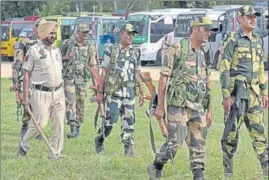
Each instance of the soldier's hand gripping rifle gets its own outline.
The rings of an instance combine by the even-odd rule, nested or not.
[[[151,117],[154,116],[158,101],[158,95],[155,93],[154,93],[151,100],[149,105],[149,109],[146,112],[146,113],[149,118],[150,134],[151,146],[153,151],[156,155],[160,154],[156,152],[156,148],[154,139],[154,135],[151,122]],[[166,142],[167,146],[166,153],[168,153],[170,157],[173,166],[175,164],[174,159],[174,157],[172,151],[172,144],[168,137],[168,132],[166,124],[164,120],[164,118],[162,118],[158,120],[159,126],[161,130],[162,135],[165,137]]]
[[[238,129],[237,124],[239,123],[240,117],[244,117],[246,115],[249,103],[249,95],[246,82],[239,80],[235,80],[234,90],[231,95],[235,97],[234,102],[229,113],[225,122],[225,127],[221,141],[222,145],[222,150],[228,154],[232,155],[235,153],[237,144],[232,148],[231,153],[229,153],[226,147],[226,144],[228,140],[228,137],[233,128],[235,128],[235,135],[237,138],[238,134]]]

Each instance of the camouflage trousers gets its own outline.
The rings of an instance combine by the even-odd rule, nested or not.
[[[126,98],[115,96],[108,95],[106,99],[106,107],[105,105],[106,111],[106,115],[105,132],[105,137],[106,137],[111,133],[113,126],[117,121],[120,116],[121,120],[121,138],[123,143],[127,145],[133,145],[134,143],[134,139],[133,141],[132,135],[134,131],[135,117],[135,112],[134,114],[135,108],[135,98]]]
[[[82,122],[83,124],[84,113],[85,101],[87,93],[86,88],[86,84],[75,84],[68,81],[65,81],[64,84],[65,95],[66,107],[66,115],[67,121],[69,125],[81,126]]]
[[[174,157],[179,149],[180,149],[185,141],[187,145],[189,150],[190,168],[191,170],[200,169],[204,169],[205,152],[207,127],[205,114],[203,110],[201,112],[187,108],[189,107],[180,108],[172,106],[167,106],[167,121],[168,119],[167,126],[169,134],[168,137],[172,144],[172,153]],[[165,164],[170,158],[170,154],[167,152],[168,148],[166,143],[161,146],[160,153],[158,153],[155,158],[155,161],[161,164]]]
[[[233,123],[233,127],[231,132],[230,132],[228,136],[228,140],[225,144],[228,153],[223,150],[223,156],[229,158],[227,157],[232,157],[233,155],[236,151],[239,138],[239,131],[240,127],[244,121],[246,127],[247,127],[249,134],[252,139],[252,145],[254,149],[255,152],[257,153],[258,159],[264,159],[264,158],[268,160],[268,150],[267,137],[265,129],[265,127],[263,119],[263,108],[261,105],[261,100],[252,89],[250,92],[250,105],[247,111],[247,113],[245,117],[241,117],[237,119],[237,121]],[[225,115],[224,117],[225,121],[226,119]]]

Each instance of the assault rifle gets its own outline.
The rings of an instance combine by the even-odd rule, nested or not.
[[[147,116],[149,117],[150,135],[151,145],[153,152],[157,155],[160,153],[157,153],[154,139],[154,135],[151,122],[151,117],[154,116],[158,101],[158,95],[155,93],[154,93],[151,100],[149,105],[149,109],[146,112]],[[166,138],[165,139],[167,146],[166,152],[170,155],[170,160],[171,158],[172,165],[175,165],[174,159],[172,151],[172,143],[169,139],[168,136],[168,132],[166,124],[164,120],[164,118],[162,118],[158,120],[159,126],[161,130],[162,135]]]
[[[247,113],[247,111],[249,103],[249,95],[246,82],[239,80],[235,80],[234,90],[231,95],[235,97],[234,102],[229,113],[225,122],[225,127],[221,141],[222,145],[222,150],[228,154],[233,155],[235,153],[237,144],[236,142],[236,146],[231,150],[231,154],[230,154],[226,148],[226,144],[228,140],[228,137],[233,128],[236,128],[236,133],[235,135],[237,138],[238,134],[238,129],[236,124],[238,124],[241,117],[244,117]]]
[[[17,120],[18,122],[23,113],[22,97],[22,93],[19,87],[18,88],[18,83],[16,83],[15,88],[12,86],[10,88],[10,92],[13,92],[14,90],[15,94],[15,95],[17,107],[16,116],[17,114]]]

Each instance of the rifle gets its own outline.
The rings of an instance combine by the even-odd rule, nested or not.
[[[13,88],[11,85],[10,90],[10,92],[14,91],[15,93],[16,102],[17,106],[17,110],[16,112],[17,116],[17,120],[18,122],[23,113],[22,97],[22,93],[18,87],[18,83],[17,82],[15,86],[17,87]]]
[[[149,109],[146,112],[146,113],[149,118],[150,133],[151,145],[153,152],[157,155],[161,153],[157,153],[154,139],[154,135],[152,126],[151,121],[151,117],[154,116],[157,105],[158,100],[158,96],[156,93],[154,94],[153,95],[149,105]],[[166,152],[170,155],[170,160],[171,158],[172,165],[175,165],[174,159],[172,151],[172,143],[169,139],[168,136],[168,132],[166,124],[164,120],[164,118],[162,118],[158,120],[159,126],[161,130],[162,135],[166,138],[165,139],[167,146]]]
[[[228,114],[226,114],[225,126],[223,134],[221,141],[222,145],[222,150],[226,153],[232,155],[235,153],[237,146],[238,129],[237,125],[239,122],[240,118],[246,115],[247,113],[248,106],[250,101],[249,98],[249,93],[248,91],[246,82],[239,80],[235,80],[234,90],[231,95],[235,96],[235,99],[230,111]],[[228,137],[233,128],[236,128],[236,134],[235,132],[236,141],[235,145],[232,149],[230,154],[226,148],[226,144],[228,141]]]
[[[151,77],[149,72],[141,72],[140,75],[144,83],[145,83],[149,90],[151,95],[150,96],[146,95],[144,99],[150,100],[152,99],[152,95],[154,95],[155,91],[155,86],[153,85]]]

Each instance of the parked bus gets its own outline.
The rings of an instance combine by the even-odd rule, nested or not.
[[[104,48],[108,38],[109,39],[110,39],[111,44],[113,44],[118,41],[119,41],[119,32],[122,25],[126,22],[125,18],[116,16],[112,17],[108,16],[94,16],[96,17],[90,16],[86,16],[88,17],[81,17],[77,18],[74,29],[73,34],[73,35],[77,34],[77,25],[82,23],[90,25],[89,26],[89,42],[95,46],[98,50],[98,55],[100,60],[102,60],[104,55]]]
[[[205,9],[201,9],[179,8],[174,8],[170,9],[160,9],[154,10],[150,12],[142,12],[132,13],[127,17],[127,21],[134,25],[137,30],[138,30],[138,34],[134,36],[133,45],[141,50],[141,60],[142,66],[149,62],[152,62],[157,65],[161,65],[162,63],[163,55],[162,51],[163,43],[164,42],[171,37],[173,38],[175,25],[177,18],[178,14],[187,14],[192,11],[194,12],[198,11],[205,11]]]
[[[64,40],[69,38],[72,32],[73,26],[74,28],[75,21],[77,17],[72,17],[57,15],[53,16],[50,16],[44,17],[46,20],[53,21],[57,22],[59,26],[58,25],[57,34],[57,38],[55,42],[56,46],[59,47]]]
[[[1,23],[1,58],[4,59],[9,60],[13,60],[14,52],[14,46],[16,42],[16,40],[19,36],[20,33],[22,29],[31,24],[34,24],[34,21],[5,21]]]

